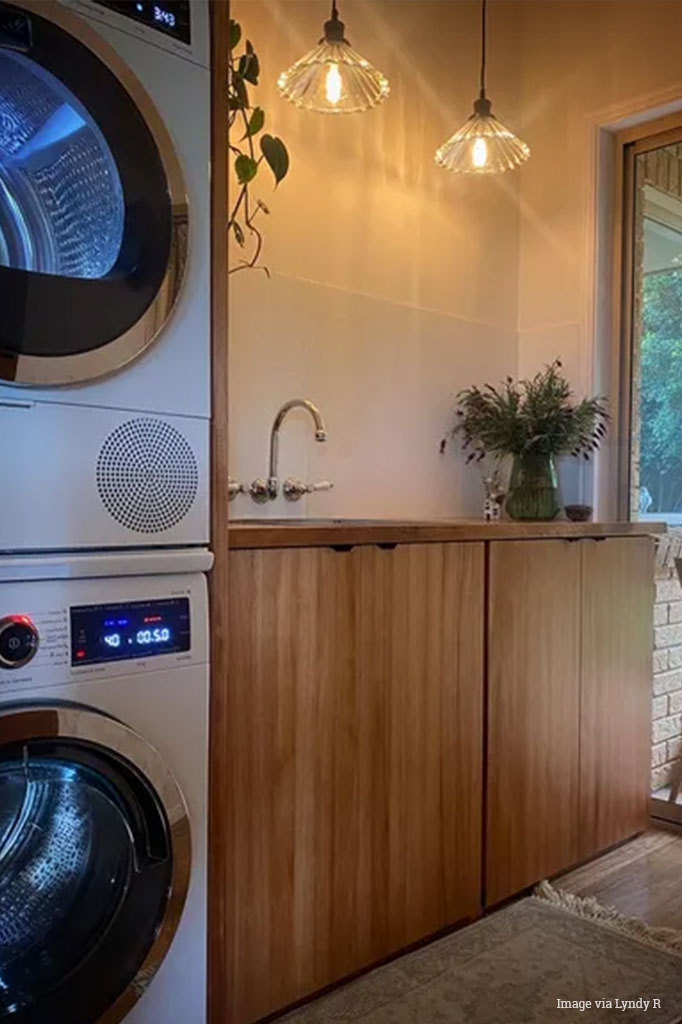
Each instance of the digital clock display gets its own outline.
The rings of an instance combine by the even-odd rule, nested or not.
[[[70,611],[71,625],[71,660],[73,666],[139,658],[147,658],[162,654],[183,652],[190,649],[190,611],[187,597],[145,601],[72,607]]]
[[[190,0],[133,0],[94,0],[101,6],[114,10],[118,13],[172,36],[188,44],[191,42],[191,29]]]

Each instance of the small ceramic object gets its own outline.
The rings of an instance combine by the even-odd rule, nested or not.
[[[569,520],[576,522],[586,522],[592,519],[592,507],[588,505],[576,504],[565,505],[565,512]]]
[[[483,517],[486,522],[498,521],[501,516],[502,507],[505,495],[500,485],[498,473],[496,471],[492,476],[484,478],[485,498],[483,506]]]

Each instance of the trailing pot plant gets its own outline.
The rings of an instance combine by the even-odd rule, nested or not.
[[[589,459],[605,436],[609,417],[605,398],[597,397],[575,401],[569,385],[562,373],[562,363],[557,359],[530,380],[515,381],[510,377],[498,388],[489,385],[464,389],[456,397],[455,421],[449,435],[460,439],[468,462],[480,461],[488,454],[496,457],[513,456],[513,461],[505,508],[512,518],[534,520],[555,518],[560,509],[555,462],[556,456],[567,455]]]
[[[246,39],[243,50],[239,52],[242,33],[240,25],[231,19],[228,61],[227,94],[228,116],[228,145],[233,158],[238,190],[236,199],[230,211],[227,228],[242,249],[251,251],[237,265],[229,268],[229,273],[248,268],[260,268],[269,276],[267,268],[259,264],[263,243],[263,236],[257,222],[261,215],[267,215],[269,211],[262,199],[252,197],[251,187],[263,162],[267,164],[275,178],[275,187],[283,180],[289,169],[289,154],[281,138],[262,132],[265,124],[265,112],[261,106],[252,106],[248,88],[259,84],[260,62],[251,42]]]

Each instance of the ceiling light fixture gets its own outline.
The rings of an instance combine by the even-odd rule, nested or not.
[[[435,159],[439,165],[454,173],[485,174],[502,173],[519,165],[529,159],[530,151],[528,145],[503,124],[492,114],[491,103],[486,94],[485,88],[487,45],[487,0],[482,0],[481,15],[481,58],[480,93],[474,104],[474,111],[462,127],[436,152]]]
[[[353,49],[345,36],[345,26],[339,19],[336,0],[332,0],[331,18],[324,24],[324,35],[317,46],[280,75],[278,83],[279,92],[297,107],[316,112],[336,114],[366,112],[386,99],[390,91],[387,79],[362,56]]]

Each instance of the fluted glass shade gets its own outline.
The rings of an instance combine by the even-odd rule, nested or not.
[[[454,173],[479,174],[498,174],[514,168],[527,160],[531,154],[528,145],[497,119],[492,113],[489,101],[484,96],[474,103],[474,112],[462,127],[436,152],[435,159],[439,165]]]
[[[366,112],[381,103],[388,95],[390,90],[387,79],[350,45],[344,37],[343,23],[334,18],[325,24],[325,36],[317,46],[280,75],[277,83],[280,93],[297,107],[320,113],[340,114]]]

